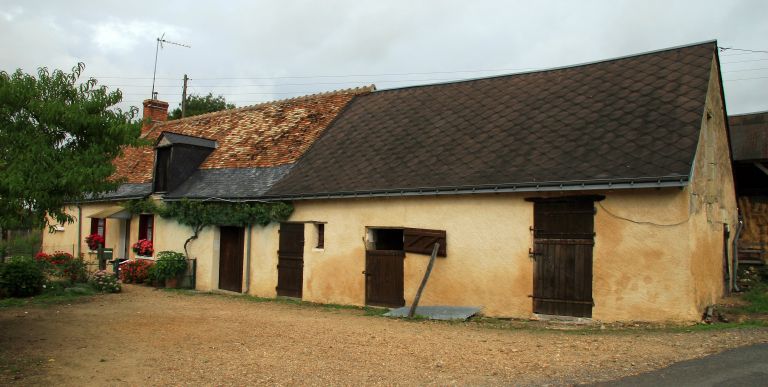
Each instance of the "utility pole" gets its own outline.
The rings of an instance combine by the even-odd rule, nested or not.
[[[188,78],[187,74],[184,74],[183,83],[182,101],[181,104],[181,118],[184,118],[186,115],[187,89],[187,83],[189,78]]]

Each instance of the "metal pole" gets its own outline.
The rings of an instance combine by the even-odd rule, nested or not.
[[[153,79],[152,88],[151,99],[154,99],[155,93],[155,84],[156,72],[158,56],[158,53],[161,39],[157,37],[156,49],[155,62],[154,61]]]
[[[188,78],[187,74],[184,74],[183,83],[183,89],[181,107],[181,118],[183,118],[186,116],[186,112],[187,90],[187,82],[189,78]]]

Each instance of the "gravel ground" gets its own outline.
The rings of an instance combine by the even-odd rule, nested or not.
[[[511,328],[511,324],[412,322],[364,315],[364,311],[270,302],[250,302],[243,298],[159,291],[140,286],[125,285],[123,293],[101,296],[73,305],[0,309],[0,385],[328,385],[398,385],[409,384],[512,385],[571,384],[615,379],[743,345],[768,342],[767,329],[704,331],[637,330],[573,331]]]

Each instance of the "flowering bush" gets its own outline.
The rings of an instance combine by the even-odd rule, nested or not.
[[[121,291],[121,285],[115,276],[103,270],[100,270],[93,274],[91,280],[91,284],[97,291],[104,292],[113,293],[117,293]]]
[[[126,261],[120,265],[120,279],[125,283],[142,283],[148,278],[148,269],[153,265],[152,261],[141,259],[132,260]]]
[[[143,256],[152,256],[154,252],[153,247],[153,242],[145,239],[141,239],[135,243],[132,247],[132,251],[138,255]]]
[[[91,234],[91,235],[86,236],[85,241],[88,246],[90,250],[97,250],[99,247],[103,247],[105,242],[105,238],[98,234]]]
[[[40,265],[45,272],[50,275],[63,278],[73,282],[86,282],[88,276],[87,269],[87,265],[81,257],[76,258],[70,253],[59,251],[49,254],[42,252],[37,253],[34,258]]]

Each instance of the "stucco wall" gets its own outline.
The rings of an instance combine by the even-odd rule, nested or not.
[[[732,263],[732,244],[738,217],[729,146],[725,123],[726,117],[717,77],[718,73],[717,64],[714,59],[704,113],[702,117],[700,138],[693,170],[693,177],[690,187],[691,193],[691,206],[694,214],[689,225],[689,240],[691,251],[691,274],[693,279],[692,288],[698,313],[708,305],[715,303],[726,289],[724,282],[724,235],[723,231],[726,226],[731,230],[728,242],[728,264]]]
[[[316,233],[314,225],[310,224],[305,229],[304,299],[311,301],[362,305],[365,301],[365,278],[362,273],[365,269],[365,247],[363,241],[367,227],[406,227],[442,229],[447,231],[447,258],[438,258],[421,304],[483,305],[486,313],[493,315],[529,314],[531,307],[530,295],[532,287],[531,276],[532,264],[528,254],[531,241],[532,207],[521,199],[512,201],[508,196],[494,196],[419,198],[364,199],[354,200],[305,201],[295,203],[296,208],[291,221],[325,221],[325,249],[315,250]],[[420,282],[429,259],[427,255],[407,253],[404,265],[405,300],[410,303]]]
[[[426,197],[314,201],[297,202],[292,221],[325,221],[325,250],[314,250],[315,225],[307,224],[305,237],[304,300],[363,305],[365,292],[363,271],[365,263],[363,239],[366,226],[403,227],[442,229],[447,231],[448,257],[438,259],[422,300],[422,305],[481,305],[484,313],[491,316],[528,317],[533,312],[531,303],[533,262],[527,255],[533,241],[529,228],[533,223],[533,204],[523,199],[543,195],[529,194],[500,194],[448,197]],[[645,190],[600,192],[607,198],[596,206],[593,293],[595,303],[593,318],[601,320],[691,320],[697,313],[691,290],[688,231],[685,223],[672,227],[657,226],[646,222],[665,224],[677,223],[687,218],[689,209],[688,190],[675,188],[662,190],[651,189]],[[405,303],[412,301],[426,267],[429,256],[407,253],[405,261]]]

